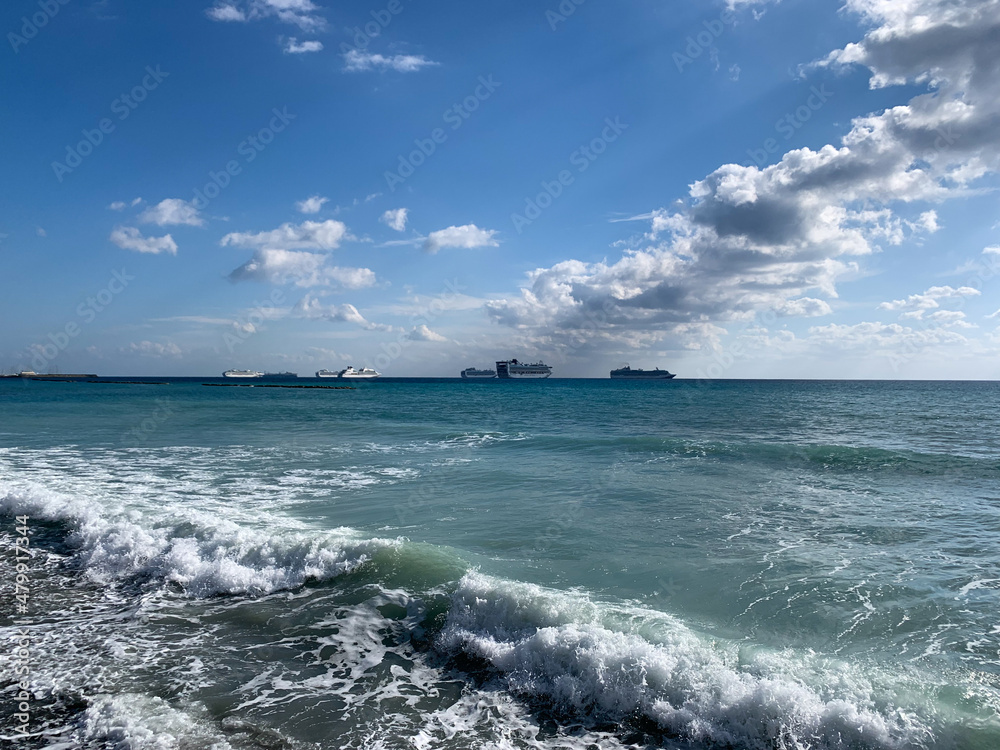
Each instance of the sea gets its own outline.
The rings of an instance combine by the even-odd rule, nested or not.
[[[0,381],[0,745],[19,748],[238,749],[275,748],[805,750],[910,749],[997,750],[1000,746],[1000,382],[696,381],[390,379],[352,383],[353,389],[273,387],[213,379],[110,379],[93,382]],[[294,384],[339,384],[303,378]]]

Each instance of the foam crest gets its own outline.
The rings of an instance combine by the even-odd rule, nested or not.
[[[159,698],[136,694],[120,694],[115,696],[103,696],[96,699],[86,710],[82,726],[74,739],[87,746],[99,746],[115,750],[168,750],[172,748],[203,748],[207,750],[232,750],[230,743],[206,721],[196,715],[173,708],[165,701]]]
[[[349,528],[317,533],[275,522],[262,528],[219,518],[217,514],[192,509],[176,510],[145,508],[141,511],[109,503],[92,503],[27,482],[14,487],[0,483],[0,514],[28,514],[33,518],[66,524],[75,561],[89,579],[103,583],[141,577],[179,584],[189,595],[201,597],[219,594],[264,594],[277,590],[298,587],[308,580],[329,580],[357,569],[381,551],[399,546],[399,540],[362,539]]]
[[[438,642],[443,649],[475,656],[499,671],[513,694],[551,701],[560,712],[615,723],[638,717],[655,722],[666,734],[707,744],[764,750],[810,748],[898,748],[920,746],[931,736],[928,728],[912,717],[889,708],[876,709],[873,686],[860,676],[838,683],[839,696],[819,685],[812,687],[790,658],[741,661],[738,651],[708,641],[674,619],[650,612],[645,619],[572,595],[470,572],[462,579]],[[613,629],[632,622],[628,631]]]

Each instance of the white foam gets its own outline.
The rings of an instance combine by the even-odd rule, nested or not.
[[[299,586],[309,579],[326,580],[351,572],[382,550],[399,545],[399,540],[362,539],[352,530],[344,528],[321,532],[310,531],[285,519],[273,518],[271,527],[256,519],[258,528],[249,528],[245,518],[241,524],[205,510],[171,507],[134,509],[105,497],[102,504],[93,499],[67,495],[30,483],[11,484],[0,482],[0,512],[67,523],[71,530],[68,540],[85,575],[96,582],[109,582],[139,575],[179,584],[187,593],[196,596],[243,593],[256,595]],[[239,519],[239,511],[230,513]]]
[[[197,748],[201,750],[231,750],[231,746],[222,735],[210,727],[209,723],[197,716],[198,711],[187,712],[176,709],[160,698],[128,693],[111,696],[99,696],[86,710],[82,728],[78,731],[76,741],[91,747],[99,742],[110,750],[176,750],[180,748]]]
[[[861,676],[839,674],[835,688],[810,684],[787,656],[771,654],[759,659],[704,639],[671,617],[602,605],[579,594],[565,594],[537,586],[492,578],[471,572],[462,579],[438,643],[447,651],[462,651],[486,661],[499,672],[513,694],[549,699],[561,710],[616,724],[638,714],[657,723],[667,733],[690,740],[757,750],[780,748],[895,748],[918,744],[931,736],[929,728],[905,713],[888,708],[876,711],[873,686]]]

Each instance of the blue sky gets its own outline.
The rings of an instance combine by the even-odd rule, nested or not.
[[[188,0],[172,3],[77,0],[15,0],[0,9],[5,113],[0,123],[5,170],[0,192],[0,368],[111,374],[207,375],[232,367],[298,371],[369,365],[389,375],[449,375],[502,358],[544,359],[562,376],[602,377],[621,363],[664,367],[687,377],[995,378],[1000,350],[1000,228],[995,188],[1000,141],[999,8],[996,2],[905,0],[672,2],[328,3],[309,0]]]

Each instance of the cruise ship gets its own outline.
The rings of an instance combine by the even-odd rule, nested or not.
[[[275,373],[269,372],[264,372],[263,377],[269,379],[274,380],[297,379],[298,377],[297,373],[289,372],[279,372]]]
[[[470,367],[460,372],[461,379],[495,379],[497,376],[497,371],[488,369],[481,370],[474,367]]]
[[[354,366],[348,366],[348,367],[336,373],[335,376],[342,379],[374,379],[380,377],[381,373],[372,368],[363,367],[359,370],[352,367]],[[320,375],[320,372],[330,372],[328,371],[321,371],[317,373],[317,377],[330,377],[330,375]]]
[[[241,370],[231,369],[223,372],[223,377],[228,378],[259,378],[264,377],[264,373],[253,370]]]
[[[534,379],[543,378],[548,378],[552,372],[552,368],[549,366],[540,362],[528,364],[522,363],[515,359],[504,361],[496,361],[496,368],[497,377],[501,379],[523,379],[530,378]]]
[[[652,380],[667,380],[675,378],[675,374],[669,372],[658,368],[652,370],[632,369],[627,363],[624,367],[610,371],[610,378],[615,379]]]

